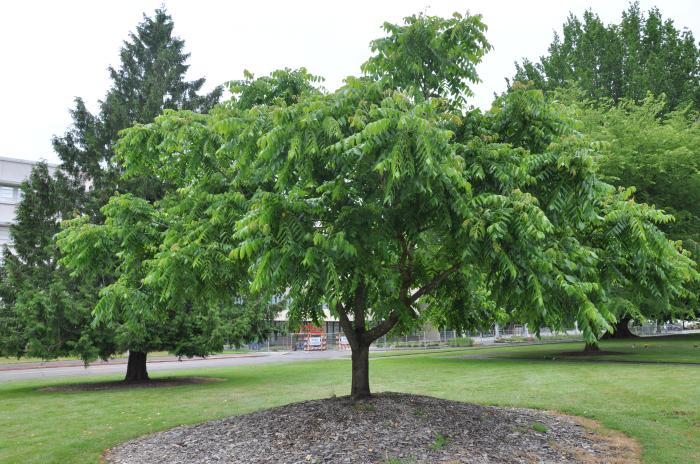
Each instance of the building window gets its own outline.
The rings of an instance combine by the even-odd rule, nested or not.
[[[16,202],[20,201],[22,197],[22,191],[18,187],[6,186],[0,186],[0,200],[8,200]]]
[[[9,229],[5,228],[0,228],[0,245],[4,245],[5,244],[10,243],[10,233]]]
[[[0,199],[13,200],[16,198],[16,188],[5,186],[0,186]]]

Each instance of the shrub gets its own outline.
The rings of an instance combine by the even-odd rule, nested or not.
[[[450,340],[449,339],[448,345],[450,346],[461,347],[469,347],[473,346],[474,342],[472,338],[468,337],[462,337],[458,338],[454,338]]]

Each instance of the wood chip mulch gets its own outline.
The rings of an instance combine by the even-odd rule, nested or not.
[[[144,437],[117,446],[105,453],[104,461],[110,464],[279,463],[385,463],[390,464],[455,463],[607,463],[630,464],[639,462],[639,449],[635,442],[621,434],[602,430],[592,421],[581,421],[573,417],[525,409],[489,407],[422,396],[394,393],[381,393],[361,402],[353,403],[346,397],[303,402],[192,426],[183,426]]]

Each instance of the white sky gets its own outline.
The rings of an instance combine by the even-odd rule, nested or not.
[[[478,69],[482,83],[474,88],[473,105],[488,109],[494,93],[505,90],[505,78],[514,75],[513,62],[525,57],[535,60],[545,53],[555,30],[559,31],[569,11],[579,16],[590,7],[606,22],[618,22],[622,11],[628,7],[627,0],[471,1],[432,0],[276,1],[265,0],[243,1],[186,0],[36,1],[4,1],[0,6],[0,88],[2,93],[0,117],[0,156],[57,162],[57,158],[51,147],[50,138],[55,134],[62,135],[71,122],[69,113],[74,97],[81,95],[93,111],[110,86],[106,67],[119,64],[118,53],[123,41],[142,19],[142,13],[152,14],[154,9],[164,4],[175,21],[175,33],[186,41],[186,51],[191,53],[188,78],[207,77],[206,89],[229,80],[241,78],[245,68],[259,76],[279,68],[305,66],[310,72],[326,77],[325,86],[329,89],[337,88],[345,76],[359,74],[359,65],[369,57],[368,41],[383,35],[380,26],[385,21],[397,23],[405,16],[427,9],[428,14],[447,16],[456,11],[482,14],[489,28],[487,36],[494,47]],[[657,4],[665,18],[674,18],[677,27],[690,29],[700,39],[700,0],[644,0],[640,2],[643,12]]]

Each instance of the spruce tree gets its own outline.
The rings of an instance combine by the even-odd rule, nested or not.
[[[167,186],[146,177],[121,180],[122,168],[115,156],[115,147],[120,131],[137,123],[148,123],[166,109],[207,112],[219,99],[223,90],[219,86],[208,94],[199,94],[206,79],[186,80],[188,54],[184,52],[184,41],[173,35],[174,22],[164,9],[158,9],[152,17],[146,16],[121,47],[119,67],[108,68],[112,83],[96,114],[91,113],[82,98],[77,97],[71,115],[74,123],[62,137],[54,137],[53,146],[61,161],[59,172],[51,177],[45,165],[39,164],[23,187],[24,197],[18,209],[18,222],[12,229],[15,252],[7,251],[3,270],[2,301],[0,315],[0,352],[20,356],[32,355],[47,358],[70,354],[82,356],[86,361],[99,356],[103,358],[127,350],[131,353],[126,380],[146,380],[146,351],[153,349],[169,349],[186,355],[203,354],[222,338],[211,321],[184,321],[175,328],[163,330],[157,321],[139,322],[118,320],[94,321],[92,312],[102,288],[119,279],[119,269],[113,268],[95,278],[72,276],[58,264],[61,256],[53,237],[60,229],[60,220],[82,214],[89,218],[87,226],[102,222],[102,209],[114,192],[133,193],[150,200],[160,198]],[[193,329],[207,332],[209,336],[195,337],[200,343],[182,343],[183,338],[191,337]]]
[[[198,94],[205,82],[204,78],[186,82],[185,75],[189,67],[186,63],[190,55],[184,52],[184,41],[173,35],[174,22],[164,9],[157,9],[153,17],[146,16],[124,43],[120,53],[120,68],[108,67],[112,85],[105,98],[100,102],[98,115],[91,114],[81,98],[76,98],[75,107],[71,112],[74,125],[61,137],[55,137],[53,141],[54,148],[61,160],[61,168],[73,177],[91,185],[89,208],[93,214],[98,214],[99,209],[115,191],[136,193],[147,198],[159,197],[162,186],[154,185],[143,179],[126,181],[121,180],[122,168],[115,158],[114,148],[120,131],[137,123],[149,123],[165,109],[182,109],[206,113],[221,98],[222,88],[217,86],[210,94],[202,95]]]
[[[110,331],[98,326],[91,327],[92,318],[91,312],[96,300],[96,283],[83,279],[71,278],[66,270],[57,264],[58,251],[53,237],[60,229],[59,221],[63,217],[69,217],[77,210],[81,196],[81,187],[59,171],[52,177],[46,164],[40,162],[34,168],[30,176],[21,186],[23,198],[16,211],[17,221],[10,229],[14,240],[13,247],[4,251],[0,295],[2,302],[0,309],[0,354],[19,357],[24,356],[47,358],[70,355],[77,355],[87,362],[98,357],[108,357],[114,348]]]

